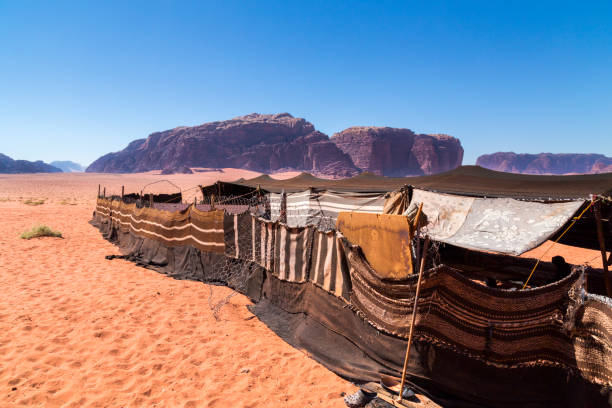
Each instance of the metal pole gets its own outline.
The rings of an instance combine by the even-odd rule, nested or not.
[[[409,360],[409,353],[410,351],[416,317],[422,277],[425,265],[427,251],[429,243],[429,236],[427,236],[424,243],[423,247],[423,251],[421,257],[421,261],[415,296],[411,323],[410,328],[408,341],[405,358],[402,374],[399,393],[398,402],[402,402],[402,396],[405,382],[405,378],[408,364]]]

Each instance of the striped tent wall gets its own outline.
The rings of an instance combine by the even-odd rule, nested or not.
[[[170,212],[147,208],[137,208],[135,204],[128,204],[118,201],[99,199],[96,206],[96,212],[109,219],[117,227],[124,230],[129,230],[137,235],[152,239],[170,246],[182,246],[189,245],[206,252],[224,253],[225,249],[223,221],[224,214],[220,211],[206,212],[199,211],[191,206],[184,211]]]
[[[310,254],[314,230],[311,228],[294,228],[281,224],[275,224],[274,263],[273,273],[280,279],[295,282],[303,282],[307,280],[310,263]]]
[[[348,300],[351,288],[349,269],[343,247],[340,241],[342,235],[333,231],[328,232],[316,231],[313,230],[313,240],[309,279],[315,284],[329,292],[337,296]]]
[[[296,228],[255,217],[249,214],[233,215],[219,211],[205,212],[194,209],[191,205],[187,210],[171,213],[147,208],[139,209],[133,204],[126,204],[115,201],[106,200],[99,202],[96,210],[99,215],[110,218],[118,228],[127,228],[137,235],[156,240],[170,246],[191,245],[204,251],[222,253],[230,257],[237,258],[257,263],[280,279],[295,282],[310,281],[336,296],[348,299],[351,285],[346,259],[343,248],[338,240],[341,234],[333,231],[323,232],[312,227],[304,228]]]
[[[225,251],[225,255],[233,258],[237,258],[249,261],[254,261],[253,236],[252,232],[253,226],[253,217],[250,213],[236,214],[230,214],[226,213],[224,219]]]
[[[274,263],[273,257],[274,253],[275,227],[276,223],[254,217],[251,217],[251,239],[252,247],[251,251],[253,256],[252,261],[257,263],[268,271],[272,270]]]
[[[382,214],[385,202],[384,194],[378,193],[354,193],[330,191],[317,191],[312,189],[300,192],[287,194],[287,225],[294,227],[300,227],[314,225],[324,225],[329,228],[333,226],[340,212],[349,212],[353,211]],[[280,216],[281,194],[270,193],[269,198],[271,210],[271,220],[278,220]],[[322,224],[322,220],[327,221]]]
[[[302,227],[313,224],[313,219],[316,218],[317,213],[312,209],[310,204],[311,200],[312,192],[311,190],[305,190],[305,191],[294,193],[286,193],[287,207],[287,225],[294,227]],[[270,193],[269,197],[271,212],[271,219],[275,221],[280,220],[281,194],[274,193]]]

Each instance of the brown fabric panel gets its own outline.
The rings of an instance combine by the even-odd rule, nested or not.
[[[606,303],[584,302],[578,293],[583,293],[583,273],[576,270],[567,278],[548,286],[524,291],[501,291],[474,284],[449,267],[439,267],[424,274],[418,308],[417,335],[435,343],[491,364],[509,367],[546,365],[563,367],[578,372],[591,381],[611,386],[612,348],[609,332],[612,328],[612,308]],[[346,241],[352,281],[351,304],[359,314],[380,330],[396,336],[407,337],[409,329],[407,316],[412,313],[416,277],[399,283],[385,282],[379,279],[367,263],[357,248]],[[599,306],[586,309],[586,304]]]
[[[575,327],[569,327],[572,334],[573,345],[581,374],[590,381],[609,387],[612,382],[612,299],[603,296],[587,295],[586,300],[581,293],[569,293],[572,298],[573,313],[575,313]]]
[[[202,250],[210,252],[223,253],[225,249],[224,241],[223,216],[223,211],[203,212],[198,210],[191,206],[182,211],[172,212],[145,207],[140,209],[134,204],[129,204],[116,200],[103,200],[98,203],[98,208],[103,211],[107,211],[113,222],[117,224],[122,228],[130,228],[133,233],[161,242],[172,247],[190,245]]]
[[[392,279],[404,279],[413,273],[411,242],[413,231],[412,225],[406,216],[398,215],[357,213],[359,212],[341,212],[338,217],[337,224],[337,229],[352,243],[360,246],[368,262],[381,278]]]

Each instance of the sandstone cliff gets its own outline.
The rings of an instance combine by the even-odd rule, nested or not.
[[[506,172],[530,174],[590,174],[612,172],[612,158],[599,154],[554,154],[550,153],[532,154],[518,154],[511,152],[499,152],[478,157],[476,164],[489,169]]]
[[[51,173],[62,172],[62,170],[38,160],[34,162],[23,160],[15,160],[5,155],[0,153],[0,174],[35,173]]]
[[[446,135],[434,134],[436,135],[416,134],[408,129],[403,129],[384,127],[351,127],[333,135],[331,139],[342,151],[349,155],[357,167],[364,171],[387,176],[402,176],[434,174],[454,169],[462,164],[463,150],[459,139]]]
[[[334,145],[325,134],[316,131],[312,124],[301,118],[295,118],[287,113],[270,115],[252,114],[224,121],[212,122],[192,127],[179,127],[168,131],[152,133],[147,139],[135,140],[122,151],[103,156],[90,165],[86,171],[91,172],[141,172],[166,168],[175,169],[183,166],[215,168],[232,167],[269,173],[284,170],[301,170],[319,174],[345,177],[357,174],[359,170],[352,162],[350,158]]]
[[[463,150],[458,139],[445,135],[432,135],[416,134],[407,129],[364,127],[353,127],[336,134],[331,138],[315,129],[312,124],[301,118],[295,118],[288,113],[267,115],[254,113],[229,120],[208,123],[192,127],[180,127],[166,131],[153,133],[147,138],[133,141],[124,150],[102,156],[87,168],[87,172],[112,172],[119,173],[140,172],[163,169],[167,173],[177,172],[179,168],[192,167],[221,168],[228,167],[240,168],[267,173],[289,170],[305,171],[318,175],[341,177],[353,176],[362,171],[368,171],[389,176],[398,176],[432,174],[450,170],[462,164]]]

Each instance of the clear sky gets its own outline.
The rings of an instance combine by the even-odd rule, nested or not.
[[[86,165],[103,154],[124,148],[131,140],[145,137],[151,132],[229,118],[253,112],[265,113],[286,112],[305,118],[328,135],[354,125],[405,127],[420,133],[447,133],[460,138],[465,150],[464,164],[472,164],[480,154],[502,151],[529,152],[594,152],[612,156],[612,1],[543,1],[421,2],[241,1],[237,2],[135,1],[108,2],[0,0],[0,152],[19,159],[72,160]]]

